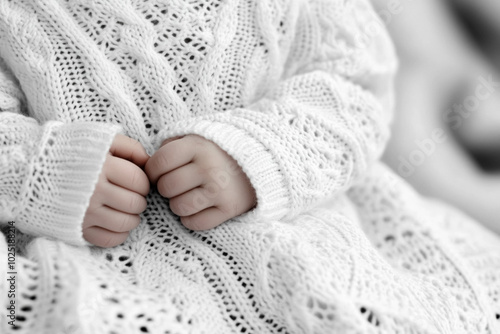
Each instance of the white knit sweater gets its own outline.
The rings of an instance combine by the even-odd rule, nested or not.
[[[11,232],[9,221],[17,227],[15,268],[8,269],[9,239],[0,237],[0,333],[14,333],[6,308],[15,300],[17,333],[462,333],[500,333],[500,240],[458,213],[420,198],[402,181],[377,162],[387,140],[395,59],[387,33],[374,29],[378,21],[366,0],[0,0],[0,219],[6,238]],[[238,162],[256,190],[259,205],[252,211],[205,232],[188,231],[168,208],[168,201],[152,189],[141,225],[132,232],[126,243],[110,250],[87,246],[81,235],[82,220],[112,139],[119,131],[140,141],[151,155],[165,138],[195,133],[215,142]],[[12,270],[16,280],[15,297],[8,297]]]

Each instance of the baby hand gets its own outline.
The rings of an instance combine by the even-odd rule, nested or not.
[[[146,164],[145,170],[151,182],[156,183],[159,193],[163,196],[170,199],[170,209],[181,218],[181,222],[188,228],[195,230],[206,230],[217,226],[229,219],[246,212],[256,205],[255,191],[245,174],[233,159],[215,143],[196,135],[188,135],[183,137],[172,138],[163,142],[162,146],[149,160]]]
[[[128,137],[119,134],[115,137],[105,162],[97,184],[84,218],[83,227],[83,237],[92,244],[103,247],[112,247],[123,243],[127,238],[130,231],[138,226],[140,222],[139,214],[146,209],[146,201],[145,197],[149,191],[149,180],[142,169],[149,157],[140,143]]]

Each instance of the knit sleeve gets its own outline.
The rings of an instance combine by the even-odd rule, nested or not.
[[[215,142],[238,162],[256,190],[258,204],[253,213],[272,219],[287,219],[330,198],[353,184],[381,154],[388,138],[388,128],[392,106],[391,94],[396,63],[392,43],[368,1],[353,0],[349,1],[313,1],[301,8],[297,16],[293,42],[288,54],[284,75],[271,92],[252,105],[179,123],[169,135],[197,134]]]
[[[18,230],[34,236],[46,236],[78,245],[85,244],[82,234],[82,221],[110,145],[119,128],[105,124],[77,123],[64,124],[55,120],[40,124],[34,119],[27,116],[23,94],[13,75],[9,72],[4,62],[0,61],[0,225],[13,220]]]

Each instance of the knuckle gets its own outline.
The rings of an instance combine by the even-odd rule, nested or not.
[[[220,167],[215,167],[217,168],[213,168],[208,171],[208,175],[211,182],[215,183],[222,189],[226,189],[233,183],[234,177],[228,173],[225,169]]]
[[[203,166],[199,163],[194,163],[194,173],[198,174],[196,175],[201,175],[202,179],[205,180],[209,180],[209,173],[208,169]]]
[[[223,192],[221,188],[217,185],[217,183],[211,181],[205,184],[202,191],[204,196],[211,199],[220,199],[223,194]]]
[[[211,182],[213,180],[212,179],[210,175],[211,168],[206,166],[204,166],[204,162],[201,161],[195,164],[196,167],[195,172],[199,174],[204,182],[203,185],[205,185]]]
[[[213,203],[213,198],[209,196],[208,197],[204,188],[200,191],[195,193],[193,197],[191,199],[192,204],[198,211],[208,206]]]

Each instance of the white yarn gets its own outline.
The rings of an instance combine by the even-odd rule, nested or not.
[[[18,233],[17,333],[499,333],[500,244],[498,238],[451,209],[422,199],[377,161],[386,145],[392,101],[392,82],[396,63],[391,43],[384,32],[371,33],[365,28],[377,18],[366,0],[257,0],[168,0],[0,0],[0,202],[0,223],[15,221]],[[215,142],[237,161],[257,191],[258,208],[207,232],[186,230],[168,208],[168,202],[152,189],[141,225],[132,232],[126,243],[110,250],[86,246],[81,234],[82,219],[111,142],[119,130],[140,141],[151,155],[165,138],[195,133]],[[7,305],[5,269],[0,270],[1,303]],[[7,244],[0,238],[0,266],[6,268]],[[2,315],[0,323],[1,333],[15,332]]]

